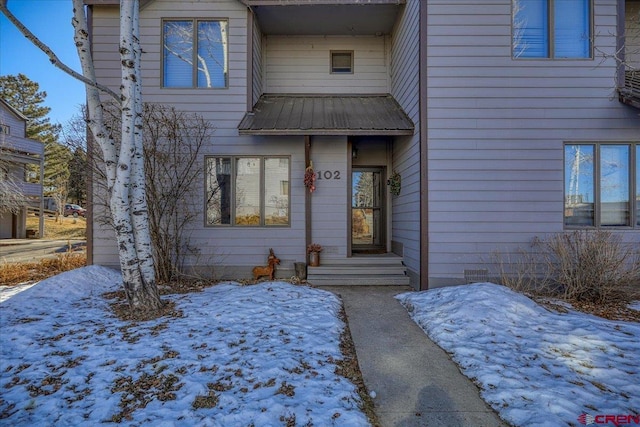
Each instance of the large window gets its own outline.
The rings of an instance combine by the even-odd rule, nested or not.
[[[564,172],[565,176],[565,195],[564,222],[567,227],[640,227],[640,144],[620,143],[600,144],[565,144]]]
[[[182,88],[224,88],[228,86],[228,72],[227,21],[221,20],[203,20],[192,19],[188,20],[163,20],[163,87]]]
[[[512,0],[512,34],[513,40],[512,45],[514,58],[591,58],[591,51],[592,26],[591,21],[591,0]]]
[[[289,189],[290,159],[286,157],[206,157],[206,225],[263,226],[277,226],[289,225]]]

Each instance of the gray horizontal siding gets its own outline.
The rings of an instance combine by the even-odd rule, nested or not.
[[[615,97],[615,63],[600,52],[612,54],[615,48],[616,0],[595,0],[595,58],[583,60],[515,60],[511,58],[511,1],[439,1],[428,2],[428,94],[429,162],[430,276],[434,283],[445,280],[462,280],[464,269],[488,268],[492,251],[528,248],[533,237],[563,230],[563,141],[637,140],[640,134],[640,122],[635,111],[620,105]],[[633,231],[636,239],[640,239],[640,233]]]
[[[420,272],[420,181],[420,156],[419,83],[419,12],[421,5],[420,0],[409,0],[399,16],[393,32],[391,43],[391,93],[415,124],[414,136],[395,138],[393,146],[392,169],[400,174],[402,178],[401,195],[392,197],[392,240],[401,244],[403,248],[404,261],[412,278],[412,286],[419,287],[418,279]]]
[[[215,0],[185,3],[165,0],[156,0],[141,11],[141,41],[143,49],[143,96],[145,101],[175,106],[178,110],[199,113],[215,127],[213,137],[201,150],[201,163],[206,155],[280,155],[291,156],[291,226],[266,228],[246,227],[204,227],[204,181],[200,180],[191,208],[201,214],[188,232],[191,244],[200,252],[186,261],[189,265],[209,266],[199,270],[202,274],[222,276],[226,268],[220,265],[245,266],[244,272],[249,274],[251,266],[264,265],[269,248],[273,248],[282,262],[282,269],[293,269],[293,261],[305,261],[304,220],[304,187],[301,179],[294,179],[304,174],[304,145],[301,137],[243,137],[238,135],[237,127],[246,111],[247,89],[247,9],[238,0]],[[177,89],[161,87],[161,23],[163,18],[220,18],[229,20],[229,87],[225,89]],[[118,17],[116,8],[108,9],[97,7],[94,14],[94,49],[99,80],[117,89],[120,83],[117,28]],[[117,266],[118,260],[113,232],[94,223],[94,263]]]
[[[265,93],[332,93],[355,94],[380,94],[389,92],[389,76],[388,72],[385,37],[313,36],[294,37],[286,36],[267,36],[265,52]],[[354,51],[354,74],[330,74],[330,54],[331,50],[345,50]]]

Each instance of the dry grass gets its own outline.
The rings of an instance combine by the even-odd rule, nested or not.
[[[11,286],[26,283],[31,283],[45,279],[65,271],[71,270],[82,267],[86,265],[86,253],[81,253],[67,252],[69,253],[60,254],[53,258],[44,259],[37,262],[17,263],[0,263],[0,285],[7,285]]]
[[[61,216],[57,218],[53,217],[45,216],[45,233],[43,237],[47,239],[86,239],[86,219],[81,217],[77,218]],[[39,216],[27,216],[27,229],[31,229],[38,230],[39,224]]]

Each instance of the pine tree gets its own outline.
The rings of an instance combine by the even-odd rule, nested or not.
[[[45,196],[51,196],[62,202],[66,201],[68,182],[70,173],[69,168],[69,162],[72,155],[70,150],[58,142],[61,131],[61,126],[52,124],[48,116],[52,108],[43,105],[47,95],[45,91],[41,91],[38,83],[30,80],[25,74],[0,76],[0,97],[6,100],[9,104],[28,118],[26,137],[45,143],[44,179],[43,186]],[[63,203],[59,203],[59,208],[63,209]]]
[[[88,168],[87,155],[84,149],[77,146],[73,152],[72,157],[69,163],[70,174],[68,188],[68,197],[74,202],[78,204],[84,204],[87,197],[87,182],[88,178],[87,174]]]
[[[51,123],[48,115],[52,109],[43,105],[48,94],[44,91],[40,91],[39,84],[29,79],[26,75],[19,73],[17,76],[13,75],[0,76],[0,97],[7,101],[10,105],[29,119],[27,126],[27,137],[44,143],[57,142],[61,128],[60,125],[55,125]]]

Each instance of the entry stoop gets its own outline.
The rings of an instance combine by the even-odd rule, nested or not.
[[[383,255],[364,255],[341,259],[335,259],[321,258],[320,267],[307,267],[307,281],[313,285],[393,285],[406,286],[410,284],[410,279],[406,274],[406,268],[401,257],[391,254]]]

